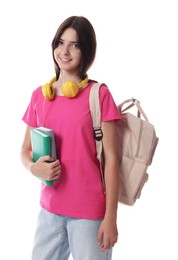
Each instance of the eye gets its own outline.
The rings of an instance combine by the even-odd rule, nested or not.
[[[60,39],[58,42],[58,46],[61,45],[63,45],[63,41]]]
[[[74,48],[79,48],[79,46],[77,42],[75,43],[71,43],[71,47]]]

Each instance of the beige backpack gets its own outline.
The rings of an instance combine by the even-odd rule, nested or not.
[[[147,117],[140,105],[139,101],[133,98],[126,100],[119,105],[117,109],[121,112],[122,120],[117,121],[117,126],[119,153],[118,155],[120,164],[120,179],[119,196],[118,201],[128,205],[133,205],[136,201],[140,197],[143,186],[147,182],[148,178],[147,168],[151,165],[155,150],[158,142],[158,138],[156,134],[154,126],[149,122]],[[101,119],[99,97],[99,89],[101,85],[100,83],[94,83],[91,89],[89,102],[90,104],[90,109],[92,117],[95,136],[97,153],[97,157],[100,162],[102,179],[104,184],[104,178],[102,169],[103,165],[102,142]],[[137,110],[137,116],[129,112],[130,108],[135,106]],[[125,104],[128,107],[124,108]]]

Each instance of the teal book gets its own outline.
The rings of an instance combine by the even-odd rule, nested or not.
[[[35,162],[42,156],[49,155],[55,159],[56,159],[56,148],[55,144],[54,131],[50,129],[42,127],[38,128],[35,128],[31,129],[31,137],[32,153],[33,161]],[[43,180],[43,181],[47,186],[51,186],[53,185],[53,181],[51,181]]]
[[[54,160],[58,159],[57,158],[56,151],[55,138],[54,131],[51,129],[44,127],[41,127],[37,128],[37,129],[50,136],[51,138],[51,144],[52,150],[51,155]]]

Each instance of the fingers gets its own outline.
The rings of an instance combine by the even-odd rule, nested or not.
[[[56,180],[60,177],[61,173],[61,165],[59,161],[60,160],[57,160],[50,162],[48,168],[49,166],[49,179],[52,180]]]
[[[51,156],[47,155],[45,156],[41,156],[39,159],[40,162],[53,162],[54,160]]]
[[[106,251],[107,250],[113,248],[111,247],[115,247],[114,246],[117,241],[115,242],[116,241],[111,241],[107,240],[109,241],[103,241],[103,242],[100,246],[102,252]]]
[[[104,236],[101,231],[100,233],[99,231],[98,236],[98,243],[100,247],[102,252],[106,251],[107,250],[112,248],[112,246],[113,248],[116,242],[117,244],[117,237],[107,237],[106,235]]]
[[[104,235],[101,230],[98,234],[98,243],[100,247],[102,252],[104,252],[106,250],[111,248],[113,246],[111,246],[109,238],[107,240],[106,235],[104,240]]]
[[[103,234],[100,230],[98,233],[98,244],[102,249],[103,239]]]
[[[109,241],[103,241],[103,243],[100,247],[102,252],[106,251],[107,250],[112,248],[114,246],[112,245],[111,245]]]
[[[59,159],[55,160],[51,157],[49,156],[43,156],[38,160],[41,166],[41,178],[49,181],[56,180],[60,177],[61,173],[61,165]]]

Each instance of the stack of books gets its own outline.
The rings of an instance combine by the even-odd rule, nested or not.
[[[31,137],[32,153],[33,161],[35,162],[42,156],[48,155],[52,157],[54,160],[57,159],[56,152],[55,138],[54,131],[51,129],[44,127],[37,127],[39,128],[35,128],[31,129]],[[54,181],[42,180],[47,186],[52,186]],[[48,162],[50,162],[49,160]]]

